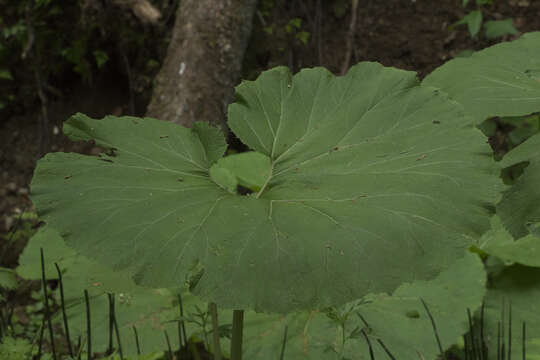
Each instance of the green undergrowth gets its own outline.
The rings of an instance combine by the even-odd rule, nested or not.
[[[20,259],[17,275],[52,285],[44,287],[42,327],[32,344],[47,344],[50,351],[59,340],[59,352],[88,355],[116,352],[121,359],[145,354],[197,358],[210,355],[235,359],[434,359],[454,356],[462,359],[531,358],[540,357],[540,318],[535,306],[540,294],[540,136],[533,126],[509,136],[508,148],[496,155],[488,143],[489,119],[523,128],[540,110],[540,33],[528,33],[515,42],[499,44],[464,58],[450,60],[420,82],[414,73],[365,62],[353,66],[345,76],[336,77],[323,68],[305,69],[294,75],[282,67],[263,72],[256,81],[245,81],[236,88],[236,102],[229,106],[228,126],[251,151],[224,156],[228,147],[220,130],[202,122],[190,129],[154,119],[110,116],[98,121],[78,113],[65,122],[64,133],[73,140],[92,140],[107,151],[94,157],[65,152],[48,154],[37,163],[30,195],[44,226],[33,236]],[[510,178],[507,174],[513,167],[520,167]]]

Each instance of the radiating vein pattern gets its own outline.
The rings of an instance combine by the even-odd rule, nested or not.
[[[236,102],[229,107],[229,125],[236,135],[257,154],[260,163],[218,161],[225,151],[224,136],[210,126],[198,124],[192,130],[154,119],[116,118],[93,120],[78,114],[67,123],[67,133],[74,139],[91,140],[111,151],[94,158],[75,154],[50,154],[40,161],[32,187],[32,198],[44,219],[61,232],[70,246],[118,269],[128,269],[140,284],[173,288],[189,281],[196,293],[223,306],[280,312],[342,304],[371,292],[390,292],[405,281],[433,278],[460,257],[471,242],[488,228],[490,211],[502,187],[487,143],[463,112],[462,108],[437,89],[419,85],[415,73],[363,62],[353,67],[346,76],[336,77],[322,68],[304,70],[293,76],[284,67],[265,72],[255,81],[242,83],[237,89]],[[241,195],[226,185],[243,182],[257,187],[253,194]],[[221,184],[208,170],[217,163],[228,177]]]

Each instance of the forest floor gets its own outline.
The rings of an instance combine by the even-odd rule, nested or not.
[[[467,13],[461,6],[462,0],[409,0],[361,1],[354,33],[349,32],[350,15],[348,7],[340,8],[336,5],[350,3],[337,1],[335,6],[325,5],[318,10],[312,10],[309,5],[318,1],[297,1],[285,6],[277,7],[266,13],[259,11],[255,17],[252,38],[244,62],[244,77],[252,80],[263,70],[279,65],[289,66],[294,72],[304,67],[324,66],[338,75],[347,60],[350,66],[360,61],[376,61],[388,66],[417,71],[421,78],[463,50],[479,50],[500,41],[492,41],[484,38],[472,39],[464,26],[457,27],[451,31],[447,28]],[[0,121],[0,266],[14,268],[27,240],[22,237],[17,241],[7,241],[10,230],[21,227],[17,220],[21,213],[32,211],[32,206],[29,196],[31,178],[38,158],[43,152],[60,151],[90,153],[95,150],[91,145],[71,143],[60,131],[63,122],[72,114],[79,111],[93,117],[101,117],[108,114],[127,115],[129,98],[125,79],[112,70],[103,72],[91,88],[77,81],[66,85],[68,95],[60,99],[51,99],[48,109],[49,121],[47,128],[43,130],[38,119],[40,111],[39,103],[18,113],[13,113]],[[521,33],[540,30],[540,0],[509,0],[499,2],[484,9],[484,18],[488,20],[512,18],[515,26]],[[302,29],[310,34],[306,44],[283,30],[291,18],[302,18]],[[143,115],[151,88],[138,97],[135,115]],[[352,35],[350,59],[346,60],[347,40]],[[30,226],[39,226],[34,219]],[[516,35],[501,40],[513,40]],[[275,27],[269,32],[270,25]]]

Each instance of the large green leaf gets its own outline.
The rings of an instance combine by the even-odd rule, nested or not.
[[[288,326],[285,359],[311,359],[316,360],[345,359],[369,359],[369,350],[365,340],[359,331],[364,328],[375,350],[375,359],[385,359],[387,356],[377,340],[382,341],[397,359],[418,359],[419,352],[426,359],[435,359],[439,352],[432,324],[420,299],[424,299],[436,323],[438,333],[444,350],[456,343],[459,337],[468,330],[467,307],[473,311],[480,307],[485,293],[485,274],[482,263],[477,255],[469,254],[431,281],[418,281],[400,286],[392,296],[382,295],[370,295],[363,300],[345,305],[327,315],[319,311],[295,313],[282,317],[273,315],[246,313],[244,355],[248,359],[270,360],[278,358],[281,350],[286,324]],[[358,313],[368,322],[368,328],[358,315]],[[344,331],[340,324],[345,324]]]
[[[529,232],[527,228],[528,224],[540,222],[540,185],[540,147],[540,134],[536,134],[506,154],[500,163],[504,167],[515,165],[522,162],[529,162],[528,166],[524,169],[523,173],[517,180],[510,189],[506,190],[501,201],[497,206],[497,210],[504,224],[510,232],[516,238],[526,236]]]
[[[32,184],[32,198],[42,218],[60,231],[68,243],[83,254],[132,273],[138,283],[158,287],[172,287],[202,275],[199,281],[191,280],[195,292],[226,307],[285,312],[294,309],[338,305],[372,292],[392,291],[405,281],[433,278],[462,255],[473,239],[489,228],[489,214],[502,186],[497,176],[499,169],[491,159],[491,150],[480,133],[463,114],[462,108],[436,89],[418,85],[415,73],[363,62],[352,68],[346,76],[335,77],[322,68],[304,70],[293,77],[285,67],[263,73],[257,81],[242,83],[237,89],[237,102],[229,107],[229,125],[245,144],[269,158],[272,166],[261,190],[246,197],[228,192],[209,178],[209,168],[218,156],[209,156],[207,128],[190,129],[153,119],[113,118],[94,120],[78,114],[67,122],[64,132],[74,139],[91,140],[110,150],[98,157],[62,153],[48,154],[38,164]],[[235,187],[225,178],[225,189]]]
[[[63,240],[57,232],[48,226],[39,230],[29,241],[20,258],[17,273],[22,277],[28,279],[41,279],[40,247],[44,249],[46,279],[58,279],[55,262],[61,270],[67,311],[72,339],[76,339],[79,335],[86,340],[86,308],[83,295],[84,289],[88,290],[90,301],[93,346],[95,351],[102,352],[107,349],[109,337],[109,306],[107,293],[115,293],[115,308],[124,354],[135,355],[137,351],[132,327],[136,327],[141,348],[144,353],[163,350],[167,347],[162,330],[167,330],[173,340],[178,338],[176,335],[177,323],[170,320],[179,319],[179,309],[174,303],[176,298],[172,292],[164,289],[153,289],[137,286],[126,272],[112,272],[109,268],[87,259],[66,246]],[[205,308],[205,304],[189,293],[183,292],[182,297],[186,315],[193,312],[196,305]],[[188,336],[200,331],[199,327],[186,321],[186,329]],[[60,324],[62,320],[59,310],[54,319]],[[57,288],[56,299],[60,299]],[[178,347],[177,342],[173,342],[173,346]]]
[[[465,107],[465,110],[473,116],[477,125],[491,116],[516,116],[527,115],[540,110],[540,32],[532,32],[524,35],[516,41],[499,44],[475,53],[470,58],[460,58],[451,60],[438,68],[424,79],[423,84],[440,88]]]

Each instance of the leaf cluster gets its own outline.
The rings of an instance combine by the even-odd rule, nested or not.
[[[513,19],[493,20],[484,21],[484,16],[483,7],[493,4],[494,0],[475,0],[476,9],[469,12],[459,20],[449,27],[452,29],[456,26],[462,25],[466,25],[470,35],[472,38],[476,38],[482,29],[484,30],[484,36],[488,39],[493,39],[502,37],[506,35],[515,35],[519,33],[513,24]],[[468,0],[462,0],[462,7],[466,8],[470,1]]]
[[[46,226],[31,240],[18,270],[23,277],[38,278],[36,248],[50,248],[45,272],[54,277],[53,261],[65,274],[69,315],[80,335],[85,331],[82,291],[90,292],[95,309],[107,309],[107,293],[123,294],[117,319],[124,334],[133,325],[145,332],[145,349],[163,348],[163,338],[158,342],[154,325],[169,326],[188,319],[207,342],[205,300],[219,304],[221,324],[230,324],[231,309],[246,309],[244,328],[244,355],[250,359],[276,358],[281,352],[292,359],[364,359],[373,351],[378,359],[392,351],[401,359],[436,358],[468,331],[465,342],[470,342],[478,325],[486,335],[480,348],[494,355],[502,338],[496,333],[511,311],[514,324],[526,321],[531,335],[523,341],[532,355],[538,354],[540,320],[534,309],[540,290],[538,229],[540,222],[540,134],[532,135],[497,161],[478,126],[488,118],[523,117],[540,111],[539,53],[540,33],[528,33],[515,42],[496,45],[467,58],[453,59],[419,82],[414,73],[365,62],[357,65],[340,78],[321,68],[303,70],[294,76],[285,68],[272,69],[236,87],[236,102],[229,107],[229,127],[253,151],[223,157],[227,146],[222,132],[204,123],[189,129],[155,119],[111,116],[98,121],[79,113],[68,120],[63,131],[74,140],[92,140],[109,150],[97,156],[62,153],[49,154],[39,161],[32,184],[32,199]],[[502,340],[512,357],[521,356],[520,331],[511,331]],[[510,187],[501,182],[501,170],[523,164],[522,173]],[[103,310],[98,310],[91,323],[108,327]],[[175,300],[180,293],[187,315],[178,317]],[[479,314],[474,326],[466,312]],[[106,344],[106,334],[95,343]]]

